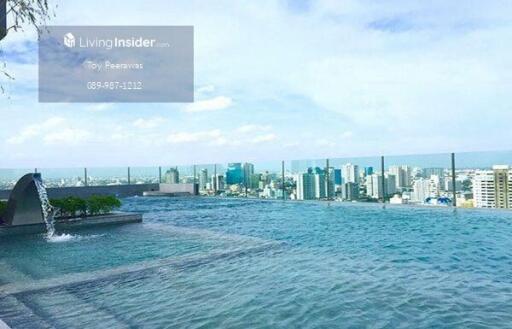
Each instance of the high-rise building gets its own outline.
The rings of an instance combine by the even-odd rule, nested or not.
[[[315,198],[318,199],[322,199],[326,197],[326,176],[323,174],[315,173],[314,176],[314,184]]]
[[[383,197],[382,176],[379,174],[372,174],[366,178],[366,186],[367,196],[375,199],[379,199]]]
[[[225,190],[225,184],[224,177],[222,174],[218,174],[211,177],[212,181],[211,186],[212,184],[212,189],[217,192],[218,191],[220,192]]]
[[[512,204],[512,173],[509,168],[509,166],[499,165],[493,166],[495,187],[496,203],[496,208],[511,208]]]
[[[177,167],[175,168],[171,168],[167,171],[166,172],[164,178],[164,182],[170,184],[178,184],[179,182],[179,172]]]
[[[335,185],[341,185],[342,183],[342,173],[341,169],[334,169],[334,179]]]
[[[434,167],[432,168],[423,168],[422,171],[422,176],[425,178],[430,178],[432,174],[433,175],[436,175],[440,177],[444,177],[444,168]]]
[[[353,183],[345,183],[341,185],[341,187],[342,199],[348,201],[353,201],[358,199],[359,197],[359,187],[357,184]]]
[[[226,182],[228,185],[237,184],[242,184],[243,182],[243,173],[242,164],[240,163],[229,163],[227,168],[226,175]]]
[[[475,173],[473,185],[474,201],[474,206],[480,208],[512,208],[512,170],[510,170],[509,166],[503,165],[493,166],[493,170],[477,170]]]
[[[406,189],[410,187],[409,181],[410,173],[410,168],[407,166],[392,166],[390,167],[389,168],[389,173],[395,176],[396,177],[395,182],[395,188],[400,191],[406,190]]]
[[[439,197],[441,194],[443,190],[444,183],[443,182],[443,178],[437,175],[431,175],[430,178],[430,196],[433,197]]]
[[[372,166],[368,166],[370,167],[366,167],[365,166],[364,171],[365,176],[369,176],[373,174],[374,172],[374,170]]]
[[[254,164],[245,162],[243,165],[243,183],[248,185],[246,186],[250,187],[251,185],[251,179],[254,174]]]
[[[202,190],[206,190],[207,185],[208,181],[208,171],[206,168],[202,168],[204,169],[201,169],[199,177],[199,189]]]
[[[259,184],[261,180],[261,174],[252,174],[249,178],[248,183],[248,187],[252,189],[257,189],[259,188]]]
[[[297,200],[311,200],[315,198],[315,175],[309,172],[307,173],[299,174],[294,177],[297,183]]]
[[[341,167],[342,171],[343,182],[348,183],[350,183],[349,182],[358,184],[360,179],[359,174],[359,170],[358,166],[350,163],[345,164]]]
[[[430,179],[422,178],[418,178],[414,181],[413,186],[413,190],[411,194],[411,201],[420,203],[424,203],[425,202],[427,198],[431,196],[431,183]]]
[[[397,176],[393,174],[389,173],[385,175],[385,179],[386,191],[385,191],[387,196],[391,196],[397,192],[397,185],[396,180],[397,182]]]
[[[335,185],[335,169],[331,167],[332,168],[328,168],[326,172],[329,175],[326,175],[326,197],[329,198],[333,198],[335,195],[335,190],[336,192]]]

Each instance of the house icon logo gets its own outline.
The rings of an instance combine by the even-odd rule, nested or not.
[[[64,45],[69,48],[75,47],[75,38],[73,34],[72,33],[68,33],[64,35]]]

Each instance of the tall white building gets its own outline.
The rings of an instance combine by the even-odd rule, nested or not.
[[[366,182],[367,196],[376,199],[382,198],[383,194],[382,188],[382,176],[379,174],[373,174],[366,177]]]
[[[225,189],[225,184],[224,177],[222,174],[218,174],[211,177],[212,181],[211,183],[212,187],[212,189],[215,191],[224,191]]]
[[[420,203],[424,203],[427,198],[431,196],[431,183],[430,179],[420,178],[418,178],[414,181],[413,186],[413,190],[411,194],[411,201]]]
[[[433,197],[439,197],[441,194],[443,190],[444,184],[443,178],[437,175],[431,175],[430,178],[430,196]]]
[[[359,169],[358,165],[350,164],[352,163],[348,163],[344,165],[343,165],[341,169],[342,169],[342,178],[344,183],[356,183],[358,184],[360,180],[359,173]]]
[[[498,165],[493,166],[493,170],[476,170],[473,182],[474,206],[478,208],[512,208],[512,171],[507,165]]]
[[[391,166],[389,169],[389,173],[397,177],[395,181],[397,190],[402,191],[406,189],[410,188],[411,184],[410,182],[411,174],[411,168],[408,166],[405,165],[401,166]]]

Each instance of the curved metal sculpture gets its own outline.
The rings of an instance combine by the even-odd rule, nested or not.
[[[3,217],[4,225],[13,226],[37,224],[45,224],[45,218],[38,188],[38,184],[42,185],[41,175],[37,173],[31,173],[25,175],[17,182],[12,191],[9,198],[6,210]]]

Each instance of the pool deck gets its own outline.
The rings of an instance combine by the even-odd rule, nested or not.
[[[102,215],[90,217],[81,217],[66,219],[56,219],[55,226],[57,230],[62,229],[70,229],[95,226],[108,225],[117,225],[131,223],[138,223],[142,222],[143,218],[142,214],[138,213],[115,213],[106,215]],[[42,233],[47,231],[44,223],[40,224],[17,226],[0,226],[0,236],[10,235]]]
[[[0,319],[0,329],[12,329],[6,324]]]

